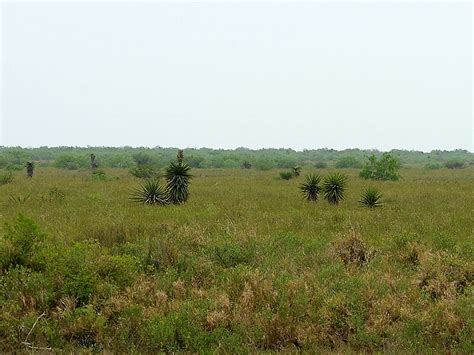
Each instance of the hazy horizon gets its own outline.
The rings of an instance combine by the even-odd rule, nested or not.
[[[116,3],[2,2],[0,146],[57,146],[164,147],[230,149],[245,147],[252,149],[285,147],[300,151],[304,149],[398,149],[422,151],[463,149],[473,152],[472,91],[472,3],[273,3]]]

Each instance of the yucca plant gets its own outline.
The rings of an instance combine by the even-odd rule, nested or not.
[[[135,190],[130,198],[132,201],[145,204],[154,205],[165,205],[169,204],[169,199],[168,194],[165,187],[161,186],[158,179],[148,179],[145,183],[141,185]]]
[[[345,188],[346,184],[346,176],[339,172],[335,172],[330,174],[324,178],[322,186],[322,190],[324,197],[329,203],[337,205],[341,201],[344,199]]]
[[[177,162],[171,162],[165,173],[166,181],[167,179],[166,191],[168,194],[171,203],[178,204],[183,203],[187,201],[189,194],[189,186],[192,176],[190,173],[190,166],[185,163],[179,161]]]
[[[373,188],[368,188],[367,190],[363,192],[359,201],[358,201],[362,206],[370,208],[381,207],[382,205],[381,201],[380,200],[382,196],[382,195],[377,189]]]
[[[33,177],[34,170],[34,166],[35,166],[34,162],[27,162],[25,166],[27,171],[27,176],[31,178]]]
[[[304,183],[300,185],[299,189],[305,199],[311,201],[316,201],[318,198],[321,188],[320,183],[321,179],[320,175],[310,174],[306,176],[306,179]]]
[[[8,173],[2,174],[0,176],[0,186],[3,185],[8,184],[12,182],[13,182],[14,178],[13,174],[10,172],[6,172]]]
[[[293,169],[292,167],[293,175],[297,177],[300,176],[301,170],[302,169],[301,166],[297,165],[293,167]]]

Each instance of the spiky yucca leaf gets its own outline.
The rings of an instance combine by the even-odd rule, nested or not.
[[[373,188],[368,188],[367,190],[363,192],[359,201],[358,201],[361,205],[369,208],[373,208],[382,206],[382,204],[380,200],[382,196],[382,195],[377,189]]]
[[[158,204],[159,205],[165,205],[169,204],[169,200],[167,192],[165,188],[160,186],[158,178],[148,180],[138,188],[134,191],[130,199],[135,202],[147,204],[152,205]]]
[[[322,191],[326,200],[332,204],[337,204],[344,199],[345,190],[346,182],[346,176],[339,172],[334,172],[325,177],[323,181],[322,187]]]
[[[192,176],[189,172],[191,168],[186,163],[180,162],[171,162],[169,166],[166,171],[165,175],[167,182],[166,190],[172,203],[177,204],[182,203],[187,201],[189,194],[189,186],[190,180]]]
[[[320,175],[310,174],[306,176],[306,179],[304,183],[300,185],[299,189],[305,199],[311,201],[316,201],[318,198],[319,194],[321,190],[320,183],[321,179]]]

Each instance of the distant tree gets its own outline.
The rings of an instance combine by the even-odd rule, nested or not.
[[[152,161],[151,157],[147,154],[141,152],[133,155],[132,157],[136,165],[136,166],[130,169],[130,173],[134,176],[140,178],[144,178],[148,179],[154,177],[156,174],[155,170],[152,165]]]
[[[87,160],[84,156],[79,157],[74,155],[67,154],[63,154],[63,155],[58,156],[55,161],[55,165],[57,168],[71,170],[75,170],[80,168],[80,167],[84,168],[87,167]]]
[[[451,169],[460,169],[464,167],[464,162],[460,160],[456,159],[454,159],[447,161],[445,164],[446,168]]]
[[[365,179],[378,180],[390,180],[394,181],[399,179],[399,175],[398,171],[400,167],[400,163],[399,160],[389,153],[384,153],[379,159],[373,154],[369,157],[367,162],[363,167],[360,173],[360,177]]]
[[[440,169],[442,167],[440,163],[436,162],[428,162],[430,163],[426,163],[424,167],[425,169],[432,170]]]
[[[338,160],[335,165],[336,168],[360,168],[362,167],[362,163],[357,159],[356,158],[351,156],[346,156],[348,157],[343,157]]]
[[[151,156],[145,153],[139,152],[140,153],[133,154],[132,157],[137,166],[151,165],[152,161]]]
[[[327,168],[327,163],[322,161],[318,161],[317,163],[316,161],[315,167],[319,169]]]

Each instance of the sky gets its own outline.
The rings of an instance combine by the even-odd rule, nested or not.
[[[429,151],[433,149],[473,149],[472,33],[472,3],[340,2],[293,3],[285,2],[96,2],[25,2],[3,1],[1,7],[1,87],[0,146],[138,146],[236,148],[286,147],[298,150],[320,148],[403,149]]]

